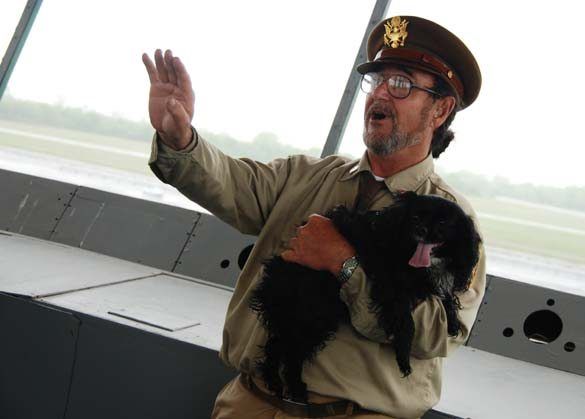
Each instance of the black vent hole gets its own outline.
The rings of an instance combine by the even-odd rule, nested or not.
[[[532,342],[539,344],[547,344],[557,339],[560,335],[563,328],[563,324],[561,318],[555,313],[549,310],[541,310],[532,313],[527,317],[524,323],[524,332],[527,338]]]
[[[238,265],[240,269],[241,270],[242,270],[252,250],[254,245],[252,244],[247,246],[240,252],[240,253],[238,257]]]
[[[230,265],[230,264],[229,260],[225,259],[223,260],[222,260],[220,264],[221,268],[225,269],[226,268]]]
[[[512,328],[508,327],[504,329],[503,334],[506,337],[510,337],[514,334],[514,330]]]
[[[576,347],[575,343],[571,342],[567,342],[564,346],[565,351],[569,352],[573,352],[574,351]]]

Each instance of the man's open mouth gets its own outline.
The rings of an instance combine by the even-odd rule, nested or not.
[[[379,121],[388,118],[392,118],[393,116],[392,110],[384,104],[375,104],[370,107],[367,115],[369,120]]]

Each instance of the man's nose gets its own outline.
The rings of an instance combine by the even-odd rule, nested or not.
[[[387,100],[392,98],[388,91],[387,84],[386,80],[385,82],[380,83],[370,94],[371,97],[377,99],[382,99]]]

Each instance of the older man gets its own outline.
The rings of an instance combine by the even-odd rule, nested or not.
[[[367,93],[363,137],[367,151],[359,161],[335,155],[320,159],[300,155],[275,160],[267,164],[244,159],[230,158],[204,140],[191,126],[194,109],[194,98],[188,73],[178,57],[156,50],[154,64],[145,53],[143,59],[151,81],[149,112],[156,133],[149,165],[158,177],[242,232],[257,235],[258,240],[240,276],[227,312],[220,358],[242,374],[226,385],[217,398],[213,418],[270,418],[348,416],[360,417],[417,418],[438,402],[440,396],[442,359],[467,339],[485,289],[485,260],[483,252],[468,291],[459,296],[462,306],[459,315],[464,330],[456,338],[448,336],[445,312],[440,300],[434,298],[422,302],[412,310],[416,329],[411,354],[412,374],[403,378],[396,364],[392,343],[378,327],[375,317],[369,310],[369,283],[351,245],[340,235],[327,218],[317,215],[338,204],[361,209],[378,209],[392,203],[392,191],[414,191],[418,194],[435,194],[457,202],[466,212],[474,216],[469,204],[434,173],[433,160],[447,147],[454,135],[447,129],[457,111],[469,106],[478,96],[481,80],[477,63],[465,45],[452,33],[433,22],[418,17],[404,16],[384,20],[371,32],[368,43],[368,61],[357,68],[363,74],[362,89]],[[254,368],[267,334],[248,305],[250,294],[260,279],[262,261],[274,254],[281,254],[285,259],[319,270],[328,270],[342,283],[340,297],[347,305],[352,322],[341,326],[335,337],[303,371],[303,380],[308,384],[309,404],[298,404],[269,394]]]

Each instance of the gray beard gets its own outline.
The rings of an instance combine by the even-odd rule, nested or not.
[[[412,146],[421,142],[420,137],[418,133],[408,134],[401,132],[394,132],[388,137],[370,138],[364,130],[364,142],[369,150],[376,155],[381,156],[387,156],[397,152],[405,148]]]
[[[420,123],[415,132],[409,133],[405,133],[399,130],[397,126],[397,119],[395,115],[391,114],[394,130],[389,136],[374,136],[368,135],[366,127],[364,127],[363,136],[363,140],[367,148],[376,155],[383,157],[388,156],[401,150],[419,143],[422,141],[421,136],[428,121],[430,106],[429,106],[422,109]]]

